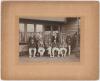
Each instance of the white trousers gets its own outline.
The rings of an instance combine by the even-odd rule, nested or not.
[[[54,47],[52,50],[53,58],[55,55],[55,51],[57,51],[59,56],[60,52],[59,48]]]
[[[71,53],[71,45],[68,45],[68,55],[72,54]]]
[[[43,55],[45,51],[46,50],[42,47],[39,47],[38,52],[39,54],[40,52],[40,56],[44,56]]]
[[[33,56],[34,58],[36,53],[36,48],[29,48],[29,58],[32,58],[32,49],[34,51]]]
[[[49,54],[51,58],[52,56],[52,51],[51,53],[52,50],[51,49],[53,48],[49,47],[46,49],[48,50],[48,54]]]
[[[67,52],[67,49],[65,48],[60,48],[60,54],[65,57]],[[63,52],[64,50],[64,54]]]

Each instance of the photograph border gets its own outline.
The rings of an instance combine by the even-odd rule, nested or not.
[[[44,2],[44,3],[40,1],[40,2],[16,2],[11,1],[9,2],[4,1],[3,3],[2,1],[2,68],[1,66],[2,71],[1,76],[2,74],[2,79],[16,80],[20,79],[30,80],[34,79],[37,80],[41,79],[42,80],[98,80],[99,70],[99,27],[99,5],[97,1],[92,2],[90,1],[88,2],[84,1],[80,2],[81,1],[73,2],[75,1],[61,2]],[[31,18],[38,17],[80,17],[80,62],[75,62],[57,63],[22,63],[24,64],[19,63],[19,18],[22,17],[24,18],[29,17],[33,17]],[[58,12],[64,12],[66,13],[56,14],[54,10],[56,10],[59,5],[60,10],[59,8]],[[46,10],[46,8],[51,10],[47,10],[48,12],[48,13],[42,14],[47,11]],[[54,11],[52,14],[49,13],[50,11]],[[54,5],[54,9],[52,10],[51,7],[53,7]],[[45,12],[41,11],[42,8],[44,11]],[[37,12],[42,12],[41,14]],[[29,7],[30,9],[30,10],[28,9]],[[34,12],[34,14],[31,13]],[[28,10],[23,10],[26,9]],[[37,9],[38,9],[40,10],[36,10]],[[36,11],[31,11],[34,10]],[[64,14],[67,13],[66,15]]]

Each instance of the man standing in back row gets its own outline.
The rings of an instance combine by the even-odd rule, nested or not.
[[[70,55],[71,51],[71,36],[68,34],[66,38],[66,42],[68,47],[68,55]]]

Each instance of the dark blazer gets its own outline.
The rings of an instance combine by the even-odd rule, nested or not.
[[[58,35],[55,39],[55,36],[52,36],[51,40],[53,44],[54,40],[56,40],[57,44],[59,42],[59,38]]]
[[[31,37],[29,39],[29,47],[36,47],[37,43],[37,41],[35,37],[35,36]]]
[[[68,36],[67,35],[66,40],[67,45],[71,45],[71,38],[72,37]]]

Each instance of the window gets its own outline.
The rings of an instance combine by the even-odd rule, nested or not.
[[[45,25],[45,31],[51,31],[51,25]]]
[[[19,25],[19,30],[20,32],[24,32],[24,25],[25,24],[21,23]]]
[[[34,24],[27,24],[27,32],[34,32]]]
[[[21,23],[19,25],[19,41],[20,43],[25,41],[25,32],[24,34],[25,28],[24,30],[24,25],[25,24]]]
[[[36,24],[36,32],[43,32],[43,25],[40,24]]]
[[[58,31],[58,26],[54,25],[52,27],[53,31]]]
[[[34,33],[35,30],[33,29],[35,29],[34,24],[27,24],[27,36],[26,41],[28,42],[29,41],[29,37],[30,37],[32,33]]]

